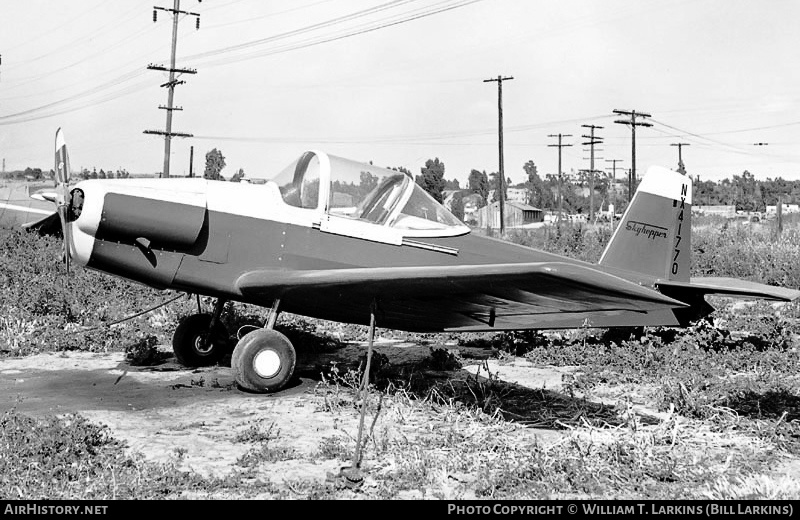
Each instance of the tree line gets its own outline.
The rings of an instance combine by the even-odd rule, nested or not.
[[[767,205],[775,205],[780,198],[784,204],[800,204],[800,180],[791,181],[781,178],[758,180],[746,169],[741,175],[733,175],[718,182],[694,178],[694,205],[722,205],[735,206],[736,210],[753,211],[765,211]],[[553,174],[540,175],[534,160],[529,160],[522,166],[526,180],[515,184],[508,178],[504,184],[506,191],[510,188],[523,189],[525,194],[525,203],[541,209],[554,210],[558,208],[559,190],[562,198],[562,210],[568,213],[588,213],[590,201],[588,189],[591,180],[587,171],[565,173],[562,177],[560,189],[558,176]],[[467,176],[467,186],[461,187],[458,179],[445,180],[445,164],[438,157],[427,160],[417,176],[402,166],[389,168],[409,176],[438,202],[444,203],[444,192],[450,190],[455,191],[451,205],[451,210],[457,218],[463,219],[463,197],[475,194],[479,196],[478,208],[498,200],[497,173],[472,169]],[[596,172],[594,181],[595,191],[595,202],[600,209],[613,202],[617,211],[621,211],[628,199],[627,184],[621,177],[613,186],[609,175],[604,172]],[[226,180],[221,173],[226,165],[225,157],[219,149],[215,148],[206,153],[203,177],[212,180]],[[42,180],[54,178],[54,171],[28,167],[24,170],[18,170],[2,173],[2,178]],[[76,175],[82,179],[128,178],[131,174],[124,169],[110,170],[84,169]],[[241,181],[245,175],[244,169],[240,168],[229,180],[235,182]]]
[[[740,175],[735,175],[717,182],[709,180],[702,181],[699,176],[693,178],[694,205],[728,205],[744,211],[765,211],[767,205],[776,205],[779,199],[786,204],[800,204],[800,180],[787,180],[780,177],[757,180],[751,172],[746,170]],[[441,203],[445,189],[461,190],[463,194],[478,194],[481,200],[479,207],[497,200],[497,174],[473,169],[469,173],[466,188],[461,188],[457,179],[450,181],[444,179],[445,165],[438,158],[426,161],[416,182]],[[538,168],[532,159],[522,165],[526,180],[515,184],[507,178],[503,188],[524,189],[526,203],[539,209],[552,210],[558,209],[559,181],[558,176],[553,174],[539,175]],[[589,189],[591,182],[589,171],[581,171],[577,173],[573,171],[562,175],[560,190],[563,210],[568,213],[588,213],[590,204]],[[595,199],[598,209],[614,202],[616,211],[622,211],[628,200],[627,176],[621,175],[613,184],[610,175],[603,172],[596,172],[594,181]]]

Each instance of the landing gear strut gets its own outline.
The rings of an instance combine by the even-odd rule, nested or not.
[[[293,375],[296,362],[296,353],[290,341],[283,334],[273,329],[279,312],[280,300],[275,300],[264,328],[255,330],[242,337],[237,344],[232,355],[231,364],[236,382],[245,390],[260,393],[274,392],[285,386]]]
[[[228,344],[229,340],[229,333],[219,319],[226,301],[218,298],[213,314],[195,314],[188,317],[178,326],[173,336],[173,350],[178,361],[183,365],[189,367],[197,367],[214,365],[220,361],[229,350]]]

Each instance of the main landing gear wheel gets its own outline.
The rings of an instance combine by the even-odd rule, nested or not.
[[[208,314],[195,314],[186,318],[177,328],[173,336],[173,350],[178,361],[183,365],[189,367],[211,366],[219,362],[229,350],[228,345],[229,335],[224,325],[218,321],[212,331],[211,326],[212,316]]]
[[[291,342],[282,334],[272,329],[258,329],[247,334],[239,341],[234,350],[232,357],[231,364],[236,382],[245,390],[261,393],[273,392],[282,388],[292,377],[296,362],[296,354]]]

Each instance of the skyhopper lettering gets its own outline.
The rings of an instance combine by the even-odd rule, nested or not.
[[[629,231],[634,232],[637,237],[643,236],[649,239],[654,240],[661,238],[667,238],[667,230],[666,228],[645,223],[633,221],[628,221],[626,224],[626,230]]]

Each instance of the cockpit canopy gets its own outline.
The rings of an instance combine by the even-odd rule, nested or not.
[[[331,216],[363,221],[392,228],[409,237],[420,237],[453,236],[468,233],[469,229],[427,193],[406,174],[317,152],[307,152],[272,179],[278,186],[285,203],[298,208],[315,209]]]

